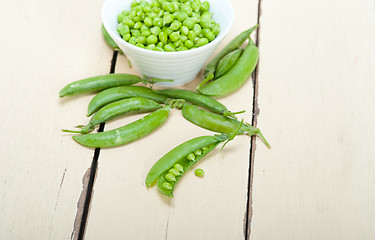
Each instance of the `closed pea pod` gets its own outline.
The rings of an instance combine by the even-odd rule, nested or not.
[[[158,109],[162,107],[162,105],[152,100],[144,98],[138,97],[130,97],[132,98],[123,99],[109,104],[103,107],[96,112],[92,117],[89,122],[86,126],[76,126],[82,129],[79,131],[63,130],[63,132],[82,133],[84,134],[90,132],[94,129],[96,125],[109,121],[120,116],[137,113],[141,113],[150,112]]]
[[[233,39],[208,63],[203,72],[205,79],[199,86],[203,85],[206,82],[214,78],[214,76],[217,66],[219,62],[224,56],[233,51],[237,49],[248,39],[250,35],[258,26],[259,25],[255,25],[255,26],[249,29],[242,32]]]
[[[213,96],[224,96],[229,94],[235,91],[241,87],[250,77],[256,66],[258,61],[259,53],[258,49],[254,43],[250,39],[249,44],[245,48],[243,52],[240,57],[236,63],[227,73],[220,77],[204,85],[197,88],[197,91],[204,95]]]
[[[123,53],[119,47],[110,36],[105,28],[103,24],[102,23],[101,31],[102,29],[102,34],[105,41],[114,51],[118,51],[120,54],[124,54]]]
[[[259,135],[268,148],[270,148],[270,146],[259,129],[252,126],[246,123],[242,123],[238,120],[221,115],[201,109],[194,105],[189,104],[185,104],[182,108],[182,113],[183,117],[192,123],[198,126],[208,130],[220,133],[230,133],[234,131],[241,125],[239,132],[239,134],[248,134],[249,136],[254,135]]]
[[[234,65],[237,62],[243,51],[243,49],[239,48],[229,53],[222,59],[220,61],[218,65],[216,70],[215,77],[216,78],[220,77],[229,71]]]
[[[226,106],[214,99],[208,96],[203,95],[192,91],[180,89],[164,89],[162,90],[156,90],[156,92],[162,95],[164,95],[170,98],[183,99],[184,99],[189,102],[197,105],[213,112],[227,116],[235,114],[242,113],[243,111],[239,112],[235,112],[233,113],[228,110]]]
[[[109,131],[73,136],[73,139],[80,144],[88,147],[95,148],[100,148],[120,146],[138,139],[150,133],[156,129],[164,123],[168,117],[171,110],[170,106],[165,106],[133,122],[126,125]]]
[[[136,75],[123,73],[114,73],[112,74],[100,75],[79,80],[68,84],[63,88],[59,92],[60,98],[70,95],[75,95],[84,93],[89,92],[99,91],[101,90],[118,86],[129,86],[141,82],[145,84],[159,82],[166,82],[172,80],[158,79],[148,79],[142,78]]]
[[[93,99],[89,102],[88,109],[88,116],[91,115],[102,107],[112,102],[127,98],[134,97],[141,97],[153,100],[159,103],[164,103],[168,98],[162,95],[155,92],[151,89],[146,87],[140,86],[123,86],[117,87],[107,89],[102,91],[92,98]]]

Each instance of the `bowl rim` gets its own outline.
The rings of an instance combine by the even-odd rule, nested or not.
[[[105,0],[102,7],[101,14],[102,23],[105,28],[111,37],[114,38],[115,42],[119,42],[123,44],[128,48],[138,52],[139,54],[148,55],[155,55],[155,57],[161,57],[181,55],[187,56],[196,54],[195,53],[203,51],[213,46],[217,43],[220,43],[227,35],[231,28],[233,24],[234,18],[234,12],[232,4],[230,0],[218,0],[222,3],[225,3],[230,7],[226,9],[228,11],[229,19],[228,27],[223,30],[221,29],[219,34],[215,38],[214,40],[203,46],[194,49],[184,50],[186,51],[165,52],[157,51],[141,48],[131,44],[122,39],[117,32],[115,34],[112,30],[108,25],[108,24],[105,20],[106,12],[105,10],[110,1],[119,1],[117,0]],[[207,0],[211,3],[213,1]]]

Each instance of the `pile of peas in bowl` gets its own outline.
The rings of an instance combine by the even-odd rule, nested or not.
[[[133,45],[150,50],[171,52],[178,51],[183,51],[203,46],[214,40],[220,32],[220,26],[212,17],[213,13],[209,12],[210,6],[208,1],[201,2],[201,0],[153,0],[149,1],[141,0],[140,1],[134,0],[131,4],[130,10],[125,10],[117,16],[118,25],[117,30],[122,38],[127,42]]]

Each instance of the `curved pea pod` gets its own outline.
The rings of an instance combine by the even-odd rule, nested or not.
[[[109,74],[96,76],[83,79],[70,83],[60,90],[59,94],[60,98],[70,95],[75,95],[83,93],[97,91],[113,87],[120,86],[127,86],[146,81],[146,80],[136,75],[121,73],[112,73],[114,74]]]
[[[224,56],[233,51],[237,49],[249,38],[251,33],[259,26],[257,24],[249,29],[244,31],[239,34],[233,39],[216,55],[212,59],[207,65],[204,69],[203,74],[205,78],[205,82],[206,81],[213,79],[217,66],[219,62]]]
[[[108,104],[97,111],[92,117],[89,122],[86,126],[77,126],[82,129],[79,131],[63,130],[63,132],[79,133],[83,133],[83,134],[91,132],[95,127],[97,125],[108,121],[121,116],[130,114],[150,112],[158,109],[162,107],[162,105],[152,100],[140,97],[132,97],[130,98],[124,99]]]
[[[109,46],[115,51],[117,51],[121,54],[123,54],[122,50],[119,47],[115,42],[110,36],[105,28],[103,24],[102,23],[101,29],[103,37],[105,41],[108,45]]]
[[[221,59],[218,65],[216,70],[215,77],[216,78],[220,77],[229,71],[234,65],[237,62],[243,51],[243,49],[239,48],[229,53],[224,57]]]
[[[244,111],[238,112],[230,112],[227,108],[226,106],[214,99],[208,96],[203,95],[199,93],[187,90],[179,89],[165,89],[161,90],[157,90],[156,92],[160,94],[164,95],[170,98],[181,99],[183,99],[189,102],[197,105],[213,112],[227,116],[241,113]]]
[[[100,148],[113,147],[123,145],[138,139],[142,137],[147,135],[156,129],[164,123],[168,117],[171,110],[170,106],[165,106],[133,122],[121,127],[111,130],[103,132],[85,134],[83,135],[77,135],[72,137],[75,141],[82,145],[89,147],[96,148]]]
[[[171,150],[156,162],[149,171],[146,177],[146,186],[150,187],[157,182],[158,188],[160,192],[167,196],[172,197],[175,186],[184,173],[201,159],[214,149],[221,143],[233,139],[234,135],[221,134],[223,135],[203,136],[192,139],[181,144]]]
[[[198,92],[205,95],[219,97],[227,95],[239,89],[250,77],[256,66],[258,62],[259,53],[258,49],[254,43],[250,40],[248,45],[245,48],[243,52],[237,62],[227,73],[220,77],[204,85],[197,88]]]
[[[140,86],[121,86],[119,87],[115,87],[104,90],[100,92],[95,96],[92,99],[89,103],[88,108],[88,116],[90,116],[102,107],[112,102],[127,98],[134,97],[141,97],[145,98],[150,99],[159,103],[163,103],[167,101],[167,97],[157,93],[151,89],[146,87]]]
[[[233,132],[240,126],[239,134],[246,134],[250,136],[253,135],[259,135],[268,148],[270,148],[270,146],[259,129],[254,127],[247,123],[242,123],[238,120],[214,113],[201,109],[194,105],[189,104],[185,104],[182,108],[182,113],[183,117],[192,123],[198,126],[208,130],[220,133],[229,133]]]

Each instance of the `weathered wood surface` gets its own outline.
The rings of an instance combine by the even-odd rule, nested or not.
[[[374,144],[375,70],[375,1],[278,1],[266,0],[261,2],[261,8],[259,44],[261,54],[258,79],[258,102],[260,109],[258,125],[269,138],[273,149],[269,151],[256,146],[253,186],[253,214],[251,226],[251,239],[258,240],[284,239],[293,240],[301,239],[338,240],[360,239],[365,240],[375,239],[375,183]]]
[[[229,143],[223,151],[217,149],[198,164],[206,173],[205,178],[197,178],[191,170],[176,187],[174,200],[161,195],[155,187],[147,190],[144,180],[148,170],[157,159],[178,144],[194,137],[211,133],[188,123],[177,109],[173,111],[166,124],[149,136],[126,146],[100,150],[97,172],[90,172],[94,151],[80,146],[59,130],[88,122],[85,113],[91,95],[58,99],[58,92],[65,84],[78,79],[110,72],[113,53],[105,44],[100,33],[100,11],[103,1],[20,1],[0,1],[0,73],[2,77],[0,109],[2,120],[0,131],[0,239],[77,239],[90,173],[96,175],[84,239],[281,239],[285,240],[302,239],[358,239],[369,240],[375,238],[375,172],[373,140],[374,131],[375,77],[375,3],[369,0],[353,1],[315,1],[233,0],[236,16],[233,28],[221,47],[239,32],[257,23],[260,3],[259,36],[253,35],[259,45],[261,55],[255,85],[250,81],[236,94],[219,99],[232,110],[247,110],[242,116],[249,122],[255,116],[255,120],[273,147],[269,151],[259,140],[251,147],[249,138],[241,136]],[[118,55],[114,71],[134,73],[124,56]],[[132,116],[107,123],[104,129],[111,129],[141,117]],[[252,176],[248,177],[250,149],[253,157]],[[248,205],[248,185],[251,179],[251,197]],[[183,87],[192,90],[198,81]],[[253,112],[253,97],[256,104]]]
[[[113,52],[105,44],[100,33],[100,9],[103,1],[37,1],[1,1],[0,14],[0,71],[1,75],[0,102],[1,121],[0,138],[0,239],[6,240],[15,239],[68,239],[75,234],[74,225],[79,198],[83,188],[82,180],[92,161],[93,151],[78,146],[69,135],[61,133],[61,128],[71,128],[86,121],[85,113],[86,105],[92,97],[88,95],[74,98],[59,99],[58,92],[66,83],[90,76],[109,73]]]

